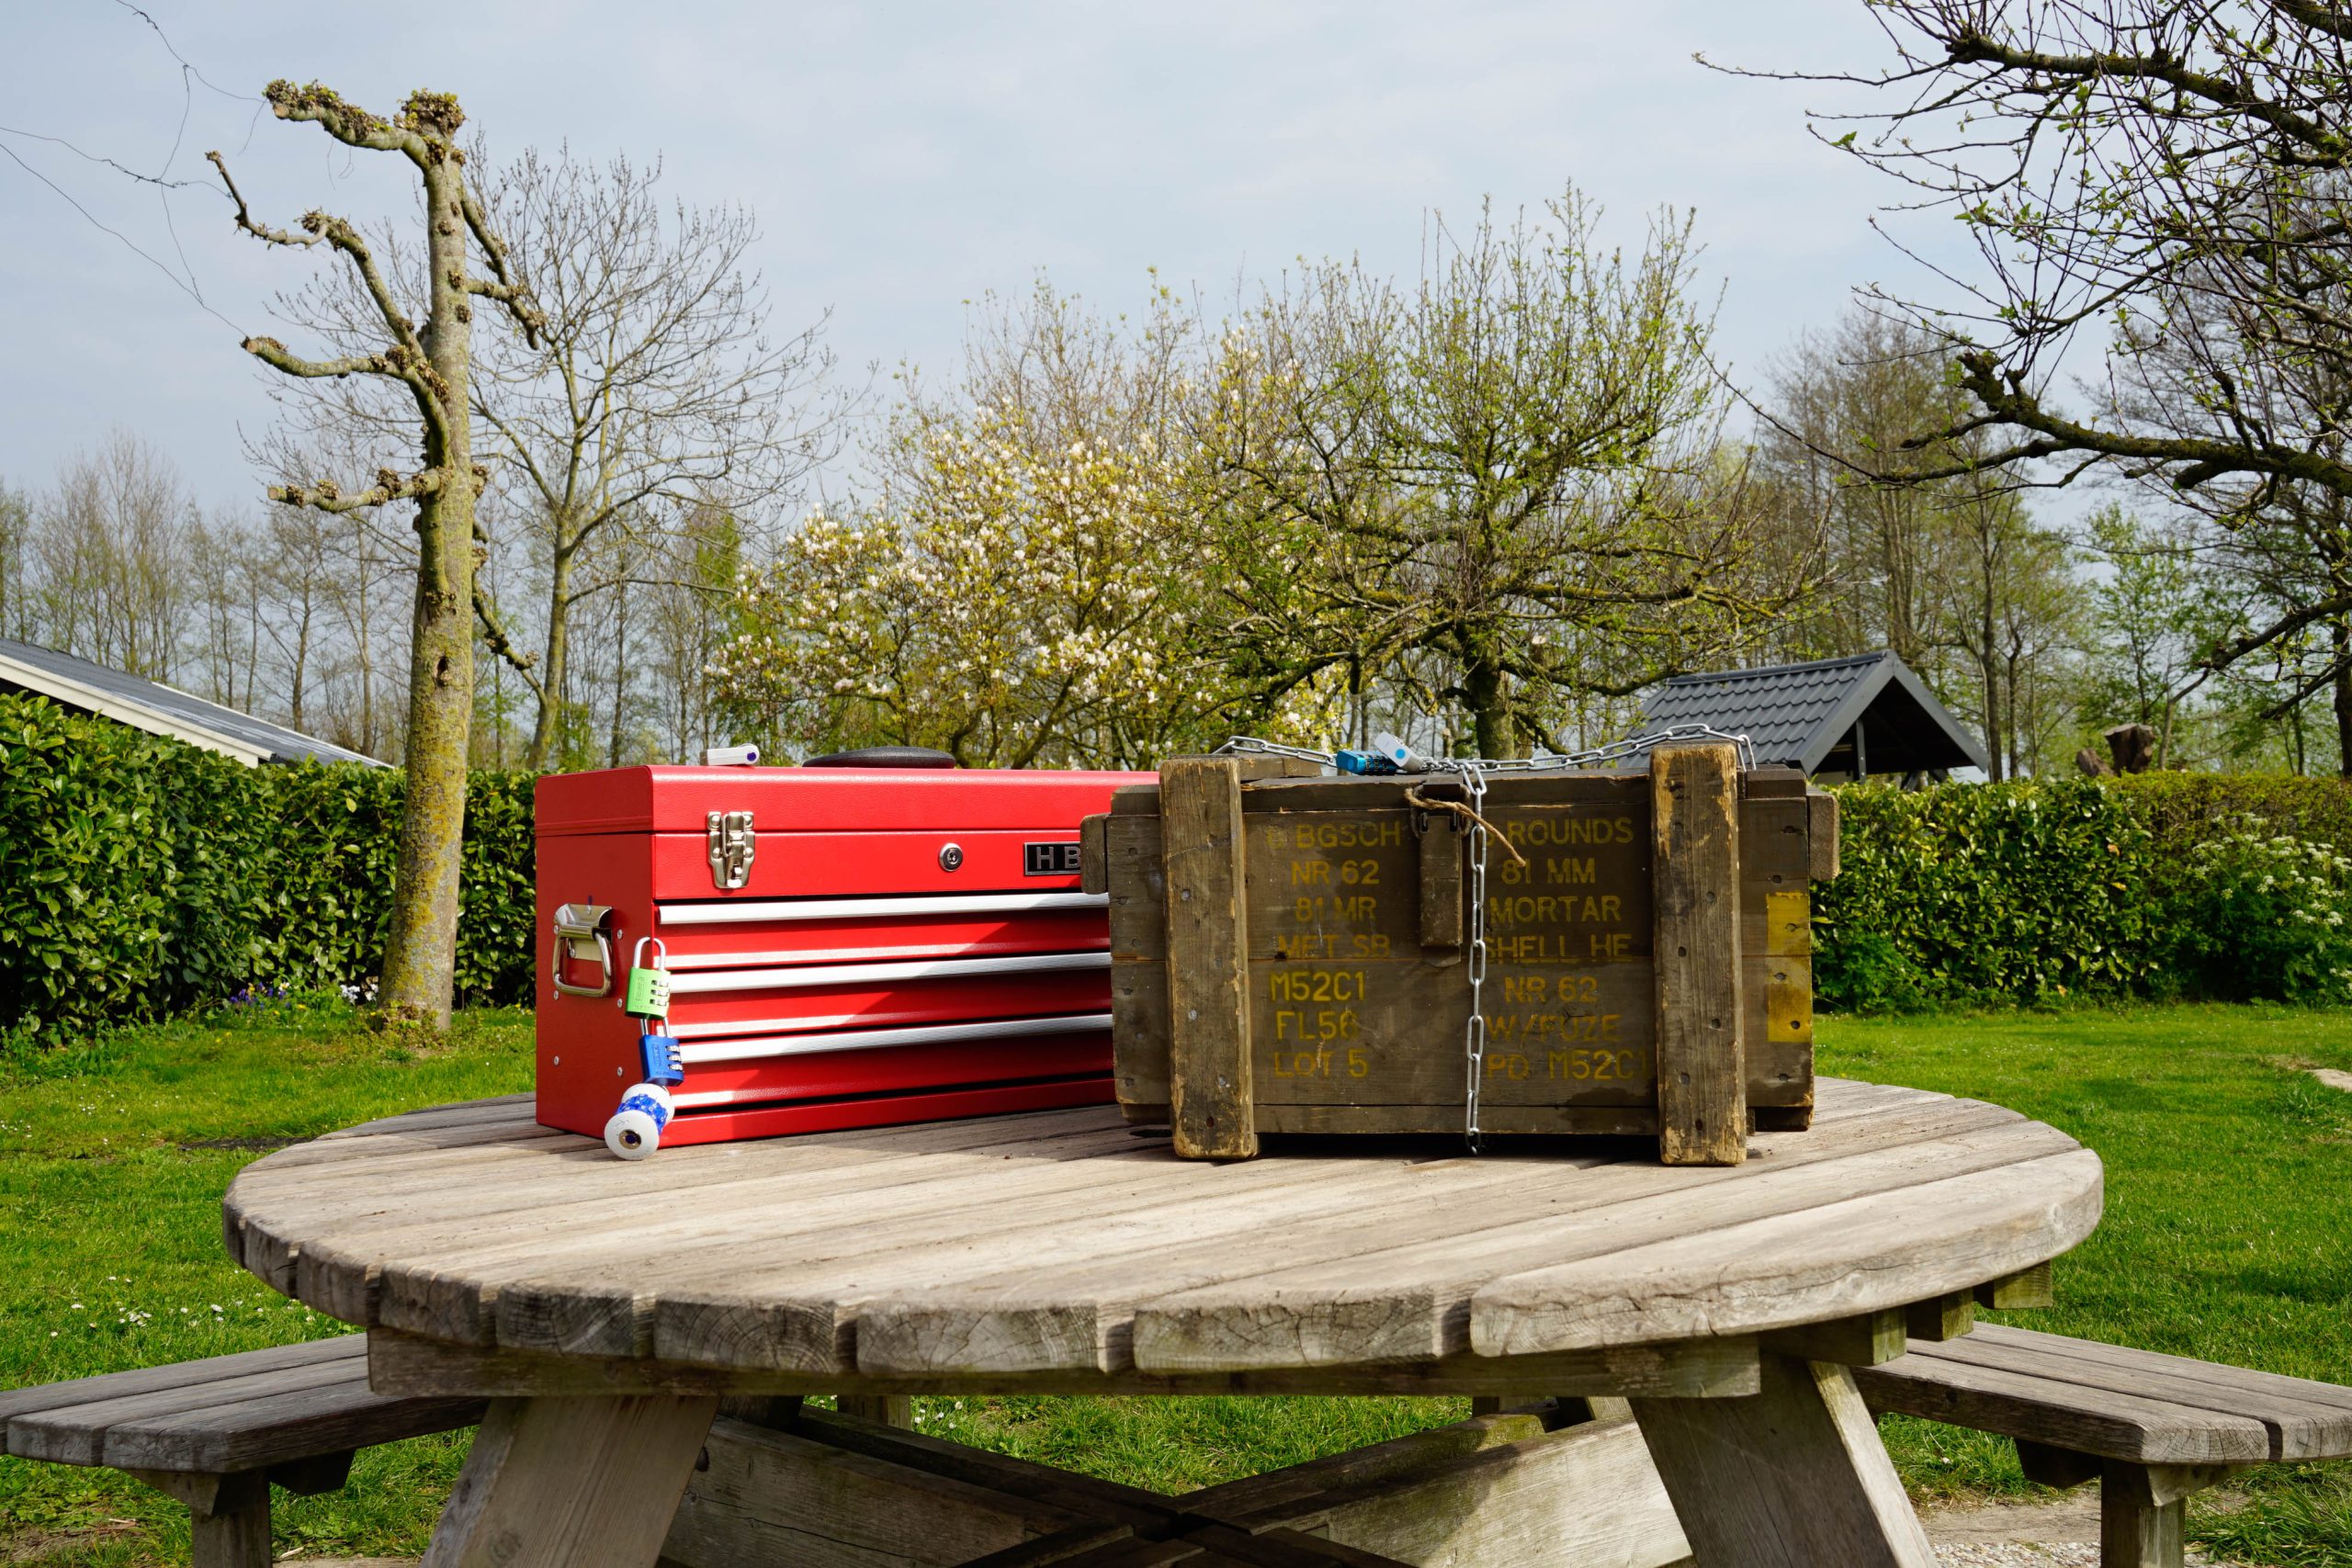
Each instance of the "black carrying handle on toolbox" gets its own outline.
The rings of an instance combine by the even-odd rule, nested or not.
[[[957,767],[956,760],[948,752],[932,748],[910,746],[876,746],[846,750],[803,759],[802,767],[897,768],[937,769]]]

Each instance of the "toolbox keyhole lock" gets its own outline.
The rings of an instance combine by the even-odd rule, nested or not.
[[[942,846],[938,854],[938,863],[943,871],[951,873],[959,869],[965,859],[964,852],[958,844],[950,842]]]

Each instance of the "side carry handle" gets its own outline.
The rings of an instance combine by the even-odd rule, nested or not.
[[[606,929],[612,907],[588,904],[568,904],[559,907],[553,919],[552,985],[560,994],[600,998],[612,993],[615,976],[610,939]],[[577,985],[566,980],[566,959],[585,963],[593,961],[599,966],[600,979],[594,986]]]

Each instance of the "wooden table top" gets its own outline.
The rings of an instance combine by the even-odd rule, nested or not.
[[[278,1289],[343,1320],[462,1346],[873,1378],[984,1372],[1208,1373],[1595,1351],[1747,1335],[1894,1307],[1971,1288],[2064,1253],[2091,1232],[2102,1207],[2100,1161],[2065,1134],[1993,1104],[1825,1078],[1812,1130],[1757,1134],[1740,1168],[1670,1168],[1623,1152],[1466,1153],[1429,1143],[1411,1152],[1274,1154],[1236,1165],[1179,1161],[1161,1133],[1129,1129],[1111,1106],[665,1150],[642,1163],[614,1160],[597,1140],[536,1126],[527,1097],[443,1108],[357,1126],[265,1157],[235,1179],[224,1213],[230,1253]]]

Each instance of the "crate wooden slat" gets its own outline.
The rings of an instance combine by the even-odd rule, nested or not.
[[[1498,1134],[1571,1133],[1661,1137],[1663,1156],[1679,1163],[1736,1163],[1750,1129],[1802,1130],[1813,1109],[1811,882],[1836,870],[1836,803],[1791,769],[1737,770],[1730,745],[1661,748],[1648,773],[1521,773],[1490,777],[1483,812],[1503,839],[1488,850],[1481,1130]],[[1238,1084],[1253,1134],[1446,1134],[1465,1129],[1469,868],[1463,817],[1410,801],[1461,799],[1460,786],[1442,774],[1347,779],[1254,776],[1223,758],[1172,761],[1162,778],[1205,767],[1238,783],[1242,885],[1237,900],[1198,876],[1198,818],[1183,807],[1186,840],[1172,853],[1161,815],[1169,786],[1125,788],[1086,830],[1089,886],[1109,893],[1118,1099],[1132,1122],[1170,1122],[1175,1097],[1170,1065],[1197,1051],[1226,1064],[1227,1121]],[[1202,945],[1199,910],[1231,908],[1229,949]],[[1195,996],[1247,997],[1237,1042],[1230,1006],[1204,1012]],[[1228,1127],[1216,1155],[1245,1153]],[[1179,1152],[1209,1153],[1180,1126]]]

